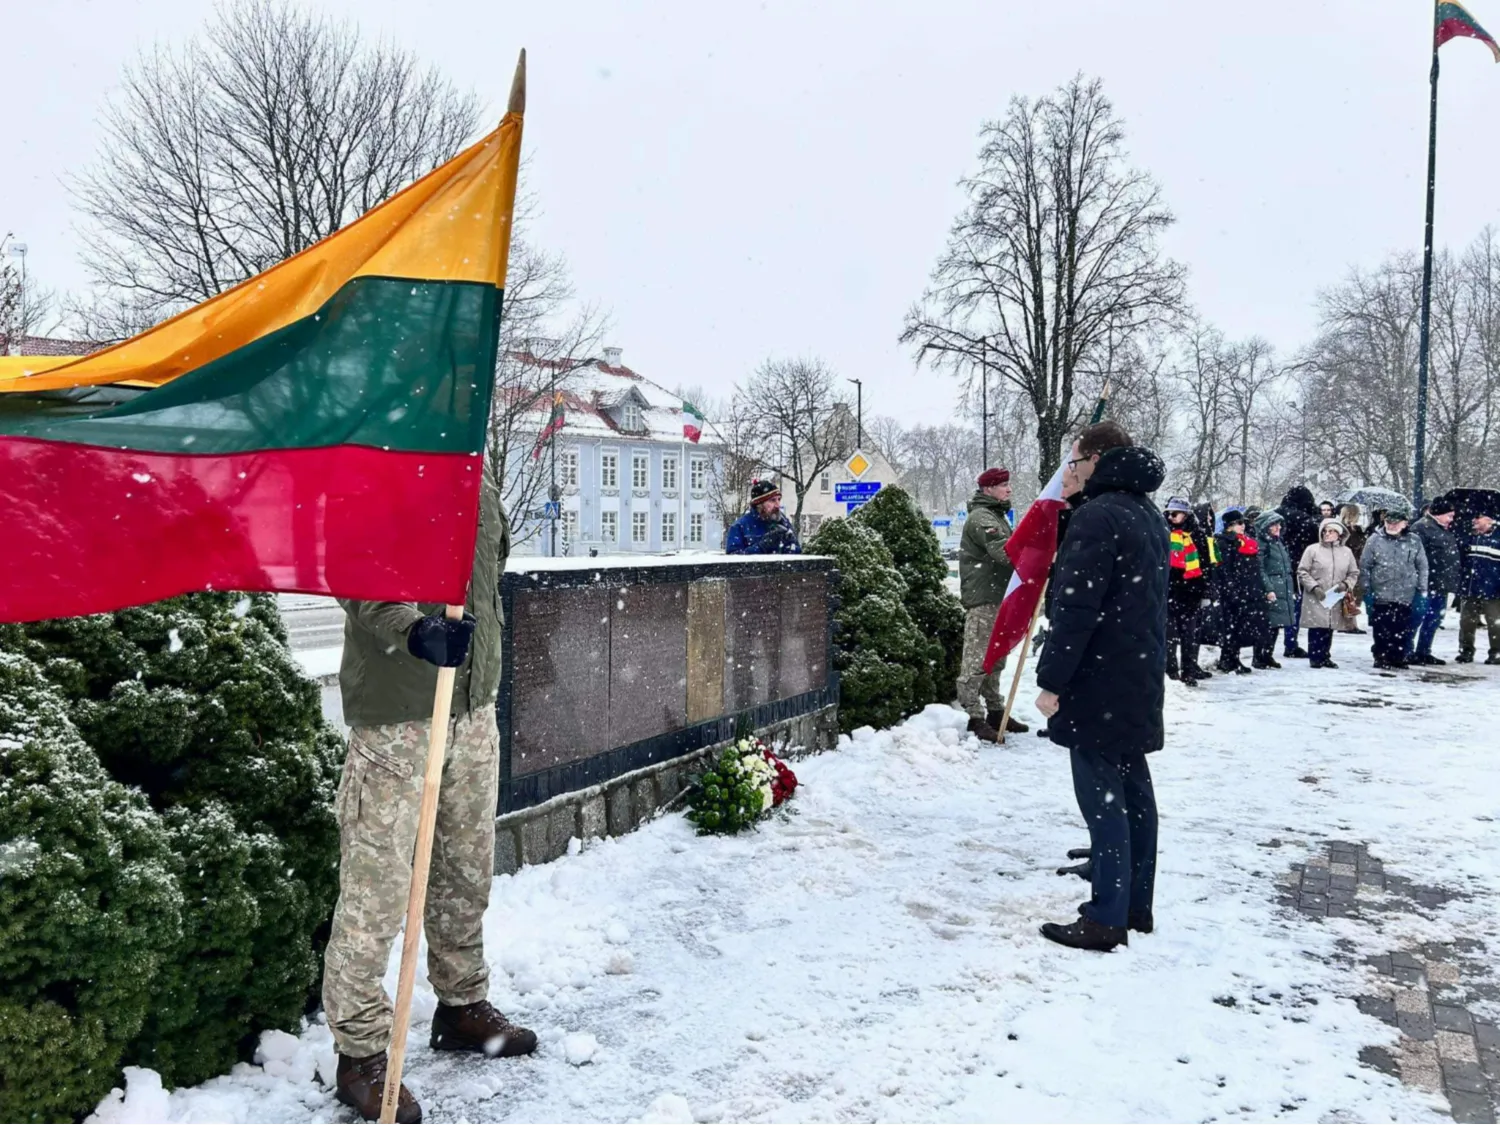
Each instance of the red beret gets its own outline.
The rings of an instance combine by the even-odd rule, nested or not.
[[[1010,476],[1009,471],[1003,468],[989,468],[979,475],[977,483],[981,489],[1008,483]]]

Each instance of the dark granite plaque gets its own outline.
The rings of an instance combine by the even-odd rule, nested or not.
[[[774,699],[784,699],[824,686],[827,676],[828,625],[827,608],[827,578],[821,573],[789,574],[782,588],[780,657]]]
[[[622,746],[687,726],[687,583],[683,583],[644,584],[612,589],[609,690],[609,746]]]
[[[729,714],[774,700],[779,670],[783,578],[736,578],[729,581],[726,607],[724,697],[724,713]]]
[[[610,588],[593,586],[518,591],[513,602],[513,692],[511,746],[511,776],[517,777],[597,754],[611,748],[609,725],[610,608],[614,594]]]

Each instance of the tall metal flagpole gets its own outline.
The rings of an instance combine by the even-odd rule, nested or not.
[[[1434,228],[1435,170],[1439,67],[1438,48],[1435,25],[1430,76],[1431,91],[1430,96],[1429,141],[1424,244],[1423,276],[1420,321],[1417,418],[1413,474],[1413,502],[1419,511],[1423,502],[1430,342],[1430,315]]]

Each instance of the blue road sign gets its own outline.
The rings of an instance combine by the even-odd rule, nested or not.
[[[882,487],[881,482],[869,481],[858,481],[856,482],[839,482],[834,484],[835,501],[845,503],[870,500]]]
[[[947,518],[932,519],[932,525],[936,528],[947,528],[952,526],[952,520]]]
[[[852,513],[869,502],[870,497],[861,497],[863,498],[849,500],[845,501],[847,515]]]
[[[544,505],[544,517],[549,519],[560,518],[561,514],[561,509],[560,502],[550,501]]]

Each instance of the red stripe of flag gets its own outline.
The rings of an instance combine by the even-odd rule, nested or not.
[[[1056,553],[1060,512],[1067,506],[1062,496],[1062,469],[1061,465],[1034,503],[1030,505],[1006,544],[1005,549],[1014,566],[1014,573],[998,612],[983,665],[986,675],[1023,640],[1042,595],[1048,572]]]

